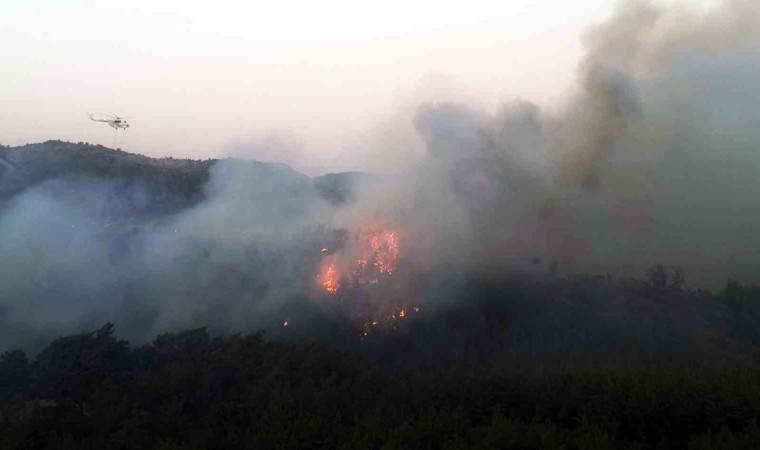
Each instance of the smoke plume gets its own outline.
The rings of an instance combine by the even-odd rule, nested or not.
[[[319,194],[311,178],[282,165],[227,159],[214,164],[202,203],[173,215],[152,220],[134,220],[129,213],[152,200],[144,185],[81,177],[62,177],[30,188],[10,199],[0,214],[0,349],[23,345],[34,349],[52,336],[92,328],[105,321],[117,321],[121,335],[140,341],[167,330],[205,325],[226,333],[279,325],[295,307],[303,317],[322,314],[325,308],[313,300],[314,280],[325,251],[331,254],[353,251],[334,230],[353,230],[377,216],[399,228],[407,273],[437,275],[449,283],[422,293],[411,275],[400,281],[423,302],[454,301],[455,274],[483,273],[491,276],[536,269],[526,261],[538,258],[546,268],[555,262],[563,273],[589,272],[641,276],[646,267],[659,263],[682,268],[695,287],[717,287],[730,278],[753,281],[760,263],[760,208],[760,152],[760,6],[754,1],[728,0],[709,10],[659,6],[641,1],[624,2],[609,20],[591,27],[583,38],[587,51],[579,67],[577,86],[560,109],[544,110],[524,99],[511,100],[494,112],[470,103],[429,102],[419,106],[411,121],[426,150],[412,159],[394,152],[406,168],[394,176],[357,178],[347,202],[332,203]]]

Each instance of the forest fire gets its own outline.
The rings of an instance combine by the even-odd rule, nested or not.
[[[340,285],[338,279],[338,274],[335,269],[332,265],[328,265],[321,277],[321,283],[327,293],[336,294]]]
[[[399,231],[386,223],[381,222],[369,226],[359,227],[353,234],[353,240],[349,239],[345,246],[333,254],[328,254],[329,250],[325,247],[321,249],[321,253],[325,254],[318,279],[320,284],[325,291],[331,294],[336,294],[343,280],[359,284],[376,284],[381,276],[390,276],[397,271],[401,254],[399,240]]]
[[[377,277],[381,274],[392,275],[398,268],[399,259],[401,255],[398,236],[399,232],[382,226],[372,225],[372,226],[358,229],[355,235],[354,252],[355,265],[353,273],[358,283],[377,283]]]
[[[370,321],[364,323],[361,334],[362,337],[366,337],[370,335],[373,329],[380,327],[387,329],[393,330],[398,327],[398,322],[406,319],[410,317],[406,309],[402,309],[397,307],[390,313],[388,313],[374,320]],[[410,310],[415,314],[420,312],[420,307],[414,307]]]
[[[399,296],[404,297],[403,278],[399,278],[399,270],[403,257],[402,245],[404,233],[400,227],[386,220],[376,220],[369,224],[358,227],[352,231],[340,235],[340,245],[322,247],[320,252],[323,254],[317,279],[319,290],[337,298],[329,302],[362,328],[361,336],[368,336],[373,328],[396,328],[395,322],[409,318],[411,312],[418,313],[420,308],[400,302]]]

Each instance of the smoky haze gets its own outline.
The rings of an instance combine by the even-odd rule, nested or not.
[[[708,12],[655,6],[642,1],[623,4],[609,21],[590,28],[583,39],[588,50],[579,69],[577,89],[561,111],[544,111],[522,100],[507,104],[494,113],[459,104],[424,104],[418,111],[414,123],[428,146],[429,156],[418,170],[426,174],[417,191],[433,190],[437,208],[430,222],[455,226],[445,241],[457,240],[474,251],[473,258],[498,263],[539,252],[573,270],[621,274],[623,266],[659,262],[683,268],[704,286],[723,282],[726,278],[752,279],[759,245],[754,233],[759,221],[752,201],[758,194],[757,120],[758,36],[756,29],[759,7],[752,2],[725,2]],[[459,243],[453,253],[462,254]]]
[[[206,325],[222,333],[271,327],[298,310],[303,316],[325,312],[312,295],[322,247],[337,229],[354,229],[379,214],[402,229],[405,265],[415,273],[446,274],[451,284],[419,295],[421,304],[454,303],[460,298],[450,274],[479,273],[497,277],[536,269],[526,261],[540,258],[542,271],[555,261],[561,272],[643,276],[646,268],[657,263],[682,268],[693,287],[719,288],[727,279],[755,282],[760,261],[760,210],[755,206],[760,195],[760,130],[760,6],[751,1],[726,1],[708,10],[658,6],[643,2],[624,2],[610,19],[587,29],[583,42],[587,51],[578,69],[577,84],[562,108],[547,110],[520,98],[492,110],[479,104],[435,101],[416,104],[397,135],[381,124],[376,146],[389,145],[389,167],[405,168],[397,175],[357,179],[348,202],[336,204],[319,195],[311,178],[283,165],[231,159],[214,163],[202,202],[173,215],[144,222],[129,217],[135,205],[151,202],[149,192],[138,183],[125,190],[112,180],[88,177],[60,177],[29,188],[7,201],[0,217],[0,349],[23,345],[34,349],[53,336],[95,327],[105,321],[116,321],[122,335],[141,341],[164,331]],[[274,159],[277,147],[297,156],[298,144],[280,135],[255,141]]]

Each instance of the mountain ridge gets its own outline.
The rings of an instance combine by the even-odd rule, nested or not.
[[[201,202],[205,198],[204,187],[210,178],[212,168],[221,161],[238,161],[255,165],[264,170],[275,169],[281,175],[308,179],[315,193],[333,204],[340,204],[350,201],[352,189],[359,179],[371,176],[362,172],[329,173],[321,176],[310,177],[283,163],[274,163],[232,158],[199,160],[169,157],[155,158],[84,142],[75,143],[57,140],[50,140],[45,142],[13,147],[0,147],[0,206],[25,190],[47,181],[63,177],[80,176],[120,180],[126,184],[143,183],[151,194],[151,212],[173,213]]]

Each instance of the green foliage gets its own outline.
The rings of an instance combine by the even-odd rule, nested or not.
[[[7,394],[0,402],[0,448],[123,448],[176,449],[303,448],[388,449],[403,448],[482,449],[501,448],[520,449],[755,448],[760,439],[760,366],[753,365],[709,371],[677,368],[572,370],[546,374],[492,372],[474,367],[466,373],[444,370],[404,373],[384,370],[353,354],[341,352],[312,343],[267,343],[261,335],[212,338],[205,328],[161,335],[151,344],[133,349],[113,336],[113,324],[107,324],[99,330],[55,340],[30,364],[23,352],[6,352],[0,359],[0,377],[24,392],[23,398]]]
[[[130,363],[128,344],[113,337],[113,324],[109,323],[98,330],[88,333],[56,339],[38,354],[34,363],[34,370],[39,390],[48,398],[69,398],[80,401],[89,396],[95,386],[108,378],[121,376]]]

